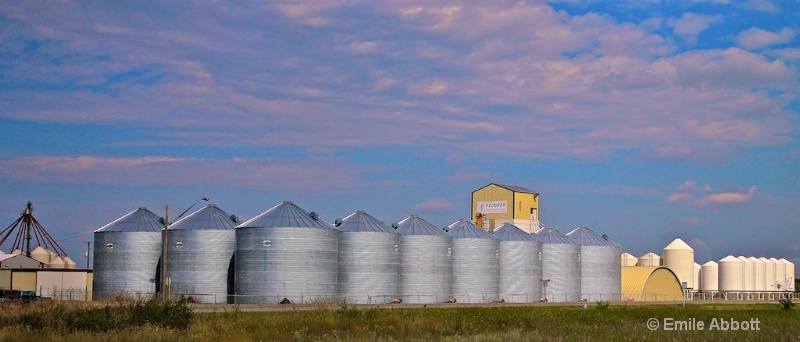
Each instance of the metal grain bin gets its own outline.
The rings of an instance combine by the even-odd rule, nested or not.
[[[617,301],[621,299],[621,266],[618,258],[621,251],[621,246],[612,241],[608,240],[606,236],[601,236],[585,226],[580,226],[566,235],[580,244],[581,265],[580,263],[581,294],[582,298],[592,302],[601,301]]]
[[[542,249],[543,253],[542,262],[543,267],[542,272],[542,277],[547,281],[547,285],[543,290],[543,294],[547,301],[554,302],[576,301],[580,300],[581,292],[580,285],[581,287],[581,246],[575,241],[552,228],[546,227],[536,234],[543,244]]]
[[[527,233],[512,224],[507,223],[496,229],[493,234],[499,239],[499,288],[500,298],[507,303],[523,303],[538,302],[542,297],[542,243],[533,235]]]
[[[400,256],[399,248],[400,240],[400,235],[380,221],[362,211],[357,211],[343,219],[338,227],[338,265],[339,297],[347,302],[361,304],[371,304],[392,302],[398,295]]]
[[[713,261],[709,261],[701,266],[700,285],[700,290],[704,292],[712,292],[719,291],[719,268],[717,263]]]
[[[232,267],[233,257],[236,246],[235,222],[230,214],[212,204],[202,208],[170,225],[167,234],[167,274],[171,279],[171,293],[194,296],[200,303],[229,303],[229,295],[233,295],[233,271]]]
[[[448,226],[452,238],[453,277],[451,286],[453,298],[460,303],[483,303],[494,302],[499,299],[499,239],[485,230],[478,227],[470,221],[459,220]]]
[[[445,302],[451,300],[452,266],[452,238],[448,233],[417,216],[413,215],[404,219],[397,224],[397,230],[400,235],[400,284],[399,289],[401,298],[404,303],[432,303]]]
[[[338,232],[335,228],[318,219],[317,215],[305,211],[288,200],[245,222],[236,227],[235,282],[236,303],[279,303],[285,298],[294,303],[303,303],[334,300],[337,294]]]
[[[694,252],[693,248],[686,243],[681,238],[676,238],[663,249],[663,253],[662,262],[663,266],[670,268],[678,277],[684,287],[694,289],[696,286],[695,281],[696,275],[695,271]]]
[[[724,292],[731,291],[744,291],[744,265],[743,261],[731,255],[729,255],[718,262],[718,282],[719,290]]]
[[[135,210],[98,229],[94,233],[94,242],[93,299],[104,299],[116,296],[124,296],[129,299],[147,297],[156,292],[157,270],[162,251],[162,232],[163,227],[159,216],[142,207]]]

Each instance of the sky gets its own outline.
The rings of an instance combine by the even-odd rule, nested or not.
[[[172,218],[203,197],[244,221],[288,199],[330,222],[361,209],[390,225],[413,213],[440,227],[470,216],[470,193],[490,183],[515,184],[540,192],[540,220],[565,233],[580,225],[608,235],[634,256],[660,251],[677,236],[693,246],[698,264],[730,255],[781,257],[800,262],[800,2],[795,0],[625,1],[535,1],[300,0],[294,1],[171,1],[167,2],[103,1],[3,1],[0,10],[0,226],[10,225],[31,200],[36,217],[81,267],[94,230],[141,206]]]

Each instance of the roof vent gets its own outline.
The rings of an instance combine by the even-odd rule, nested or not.
[[[341,226],[343,224],[343,220],[340,218],[336,218],[334,222],[334,226],[337,227]]]
[[[319,218],[316,212],[313,211],[309,213],[309,217],[312,219],[316,221],[320,219]]]

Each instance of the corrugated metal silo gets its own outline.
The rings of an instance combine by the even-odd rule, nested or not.
[[[700,290],[705,292],[718,291],[719,289],[719,268],[717,263],[713,261],[709,261],[701,266],[700,285]]]
[[[753,273],[754,291],[766,291],[766,280],[765,276],[766,266],[764,262],[758,258],[754,257],[750,257],[748,258],[753,266]]]
[[[738,259],[742,262],[743,286],[743,291],[754,291],[755,288],[754,283],[754,265],[749,258],[743,256],[739,256]]]
[[[191,295],[195,296],[200,303],[232,303],[233,277],[232,261],[236,245],[235,221],[232,216],[212,203],[171,224],[167,233],[167,274],[171,279],[171,293]]]
[[[662,258],[653,252],[649,252],[639,257],[637,266],[644,266],[653,267],[662,266]]]
[[[758,258],[764,263],[765,267],[764,279],[765,287],[765,291],[775,291],[775,285],[774,281],[775,277],[775,263],[770,259],[764,257]]]
[[[398,297],[400,254],[399,249],[400,235],[380,221],[362,211],[358,211],[343,219],[338,231],[338,265],[339,295],[341,299],[351,303],[370,304],[391,302]]]
[[[159,216],[142,207],[135,210],[107,224],[94,232],[93,298],[100,299],[122,294],[135,297],[152,294],[155,290],[157,269],[162,251],[162,231],[163,227]]]
[[[245,222],[236,227],[235,282],[236,303],[278,303],[285,298],[294,303],[304,303],[321,300],[333,300],[337,297],[338,231],[332,226],[318,219],[316,215],[305,211],[288,200]]]
[[[500,260],[499,265],[499,293],[502,300],[509,303],[526,303],[538,301],[542,298],[542,242],[532,235],[509,223],[505,223],[494,231],[494,235],[499,239]]]
[[[686,288],[695,288],[694,259],[694,250],[680,238],[677,238],[663,249],[663,256],[662,260],[663,266],[670,268],[678,277],[682,284]]]
[[[397,230],[400,235],[400,284],[399,289],[401,298],[404,303],[429,303],[444,302],[451,299],[452,269],[452,238],[448,233],[417,216],[412,215],[399,222]]]
[[[621,251],[621,246],[598,234],[585,226],[581,226],[566,234],[580,245],[580,281],[581,297],[589,301],[617,301],[621,299],[621,266],[617,259]]]
[[[621,254],[621,266],[637,266],[638,260],[638,258],[631,254],[627,252]]]
[[[542,278],[548,282],[543,292],[544,297],[549,301],[554,302],[576,301],[580,300],[581,294],[581,246],[576,242],[570,238],[562,234],[555,229],[550,227],[546,227],[537,232],[536,237],[541,240],[543,244],[542,249],[543,254],[542,259]]]
[[[499,297],[499,239],[485,230],[478,227],[470,221],[459,220],[449,226],[449,232],[452,237],[452,254],[453,262],[452,295],[459,303],[484,303],[496,301]]]
[[[744,265],[743,261],[731,255],[729,255],[719,261],[718,266],[719,276],[718,274],[719,288],[720,291],[744,291]]]

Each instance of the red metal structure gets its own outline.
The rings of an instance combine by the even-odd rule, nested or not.
[[[30,200],[27,204],[26,209],[22,212],[20,217],[0,233],[1,240],[0,241],[0,246],[4,245],[8,239],[14,236],[11,251],[16,250],[21,250],[21,254],[31,258],[32,244],[32,240],[36,239],[34,247],[40,246],[47,250],[49,250],[61,257],[67,257],[66,253],[48,233],[32,214],[33,210],[33,206]]]

